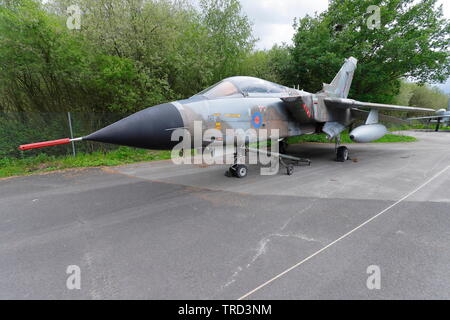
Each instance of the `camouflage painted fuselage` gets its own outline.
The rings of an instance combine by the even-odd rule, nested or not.
[[[289,88],[260,79],[249,77],[233,77],[224,80],[210,88],[188,99],[164,104],[145,109],[84,138],[88,140],[148,149],[171,150],[179,141],[172,139],[172,133],[178,129],[188,130],[192,140],[192,146],[198,139],[198,132],[194,132],[194,125],[200,123],[202,138],[205,131],[211,129],[220,130],[221,134],[220,140],[227,141],[227,129],[240,129],[246,132],[250,129],[254,129],[259,137],[261,130],[266,130],[267,136],[271,135],[274,130],[278,130],[277,134],[280,139],[288,137],[324,132],[331,138],[340,133],[352,121],[350,109],[329,108],[323,100],[331,95],[325,92],[314,94]],[[211,140],[202,140],[202,147],[210,144]]]
[[[327,94],[313,94],[298,90],[286,88],[286,92],[290,95],[276,93],[258,94],[251,94],[244,97],[222,97],[210,99],[203,96],[195,96],[190,99],[172,102],[181,114],[185,128],[193,135],[195,121],[201,122],[203,131],[210,129],[219,129],[225,138],[227,129],[241,129],[245,131],[254,128],[257,132],[262,129],[269,130],[278,129],[280,138],[310,134],[322,132],[323,124],[337,122],[348,126],[352,121],[350,110],[337,110],[328,108],[323,100]],[[292,102],[286,101],[288,97],[292,97]],[[205,140],[205,144],[210,142]]]

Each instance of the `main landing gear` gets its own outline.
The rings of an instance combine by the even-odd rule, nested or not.
[[[435,130],[435,132],[439,132],[440,127],[441,123],[441,118],[438,118],[437,123]]]
[[[339,138],[341,137],[337,137],[335,141],[335,145],[336,159],[337,162],[344,162],[348,160],[350,160],[348,147],[344,146],[340,146],[341,139]]]

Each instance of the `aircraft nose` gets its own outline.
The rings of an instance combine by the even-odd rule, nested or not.
[[[178,142],[172,142],[171,137],[173,130],[169,129],[183,128],[184,124],[180,112],[172,103],[167,103],[145,109],[95,132],[88,136],[82,139],[99,142],[133,147],[146,149],[161,150],[171,150]]]

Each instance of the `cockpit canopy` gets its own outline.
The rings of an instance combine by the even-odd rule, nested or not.
[[[247,77],[239,76],[225,79],[205,90],[197,94],[197,96],[204,96],[211,99],[225,97],[234,97],[232,96],[240,97],[244,96],[271,95],[280,96],[289,94],[290,89],[286,87],[264,80],[252,77]]]

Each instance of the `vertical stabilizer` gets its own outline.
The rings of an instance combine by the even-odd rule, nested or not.
[[[349,93],[355,70],[356,70],[358,61],[355,57],[351,57],[346,60],[344,64],[338,73],[333,80],[331,84],[324,84],[324,92],[328,94],[333,97],[347,98]]]

